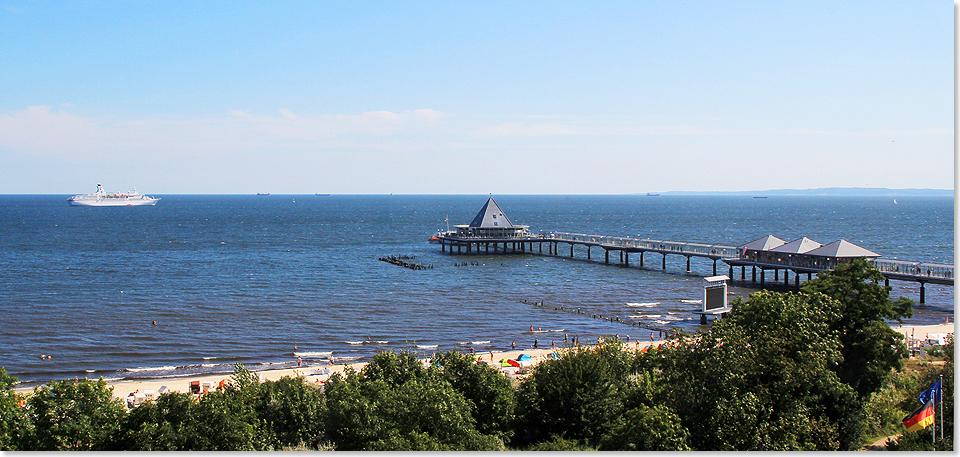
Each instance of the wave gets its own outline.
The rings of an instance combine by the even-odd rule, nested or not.
[[[686,304],[702,304],[703,300],[691,300],[681,299],[680,302]]]
[[[418,345],[415,347],[422,349],[434,349],[438,348],[439,345],[435,345]]]
[[[631,307],[652,307],[660,305],[660,302],[645,302],[643,303],[626,303],[626,306]]]
[[[332,351],[315,351],[313,352],[294,352],[295,356],[303,358],[328,358],[332,356]]]
[[[163,366],[161,367],[145,367],[131,368],[127,368],[121,371],[129,372],[133,372],[135,373],[139,372],[160,371],[176,370],[179,367],[173,366]]]
[[[339,356],[335,358],[337,363],[353,361],[358,360],[363,358],[360,356]],[[334,358],[331,358],[331,360],[334,360]]]

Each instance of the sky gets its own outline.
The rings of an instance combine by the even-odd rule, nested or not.
[[[110,192],[137,189],[146,194],[388,194],[621,194],[675,191],[737,191],[831,187],[954,188],[954,4],[942,1],[806,1],[410,2],[234,1],[0,1],[0,194],[74,194],[94,191],[99,182]]]

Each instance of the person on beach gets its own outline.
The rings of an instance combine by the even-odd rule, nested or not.
[[[516,346],[516,342],[514,340],[511,344],[511,349],[514,350],[515,350]]]
[[[302,366],[302,360],[300,356],[298,356],[297,359],[297,366],[300,367]]]
[[[535,339],[534,341],[533,348],[536,349],[538,348],[538,339]]]

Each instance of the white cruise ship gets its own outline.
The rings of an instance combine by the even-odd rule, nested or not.
[[[155,198],[139,194],[136,189],[129,193],[106,193],[103,189],[102,185],[98,184],[96,193],[83,194],[73,196],[68,199],[71,206],[132,206],[155,205],[160,198]]]

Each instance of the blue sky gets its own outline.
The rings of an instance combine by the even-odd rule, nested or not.
[[[954,188],[954,4],[945,2],[427,2],[4,2],[0,2],[0,193],[82,193],[101,183],[111,192],[137,188],[147,194],[212,193],[617,194],[654,191],[753,190],[830,187]]]

